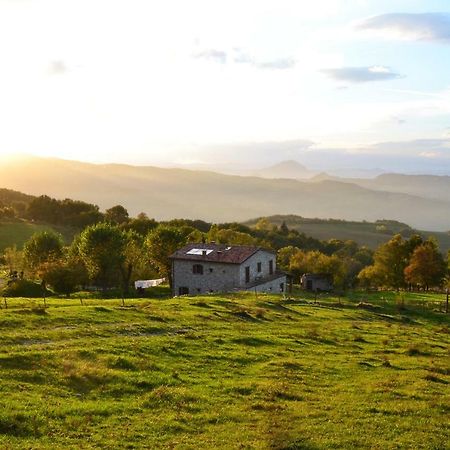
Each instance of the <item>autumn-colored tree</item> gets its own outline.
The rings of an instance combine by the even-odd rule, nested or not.
[[[445,262],[443,257],[438,248],[436,241],[429,239],[422,244],[416,247],[411,257],[409,265],[405,268],[404,272],[406,281],[414,285],[417,285],[427,290],[431,286],[438,286],[442,285],[445,274]]]
[[[404,272],[409,262],[411,256],[415,248],[422,243],[422,239],[419,235],[414,235],[408,240],[404,240],[400,234],[396,234],[387,242],[378,247],[374,255],[374,263],[370,268],[365,268],[363,274],[358,278],[366,284],[390,287],[398,289],[406,285]]]

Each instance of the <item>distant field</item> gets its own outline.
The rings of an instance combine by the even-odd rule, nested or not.
[[[333,297],[320,297],[317,303],[300,293],[290,301],[274,296],[247,294],[195,298],[126,300],[124,308],[119,300],[86,300],[83,306],[79,300],[49,299],[49,309],[42,309],[42,300],[9,299],[9,308],[0,310],[2,349],[0,356],[0,449],[104,448],[257,449],[441,449],[448,448],[450,433],[447,426],[450,410],[449,317],[438,311],[442,307],[443,295],[405,294],[404,298],[393,293],[373,294],[356,293],[340,302]]]
[[[392,238],[392,234],[383,233],[376,230],[378,224],[369,222],[354,222],[348,221],[337,222],[309,219],[295,218],[292,216],[272,216],[268,218],[270,222],[277,225],[281,225],[284,220],[289,228],[295,229],[317,239],[326,240],[333,239],[350,240],[354,240],[360,245],[364,245],[370,248],[375,249],[381,244],[388,241]],[[426,237],[431,236],[435,236],[443,253],[447,253],[450,248],[450,233],[442,232],[421,231],[419,232]],[[390,226],[394,233],[401,231],[402,226]],[[245,224],[253,225],[257,222],[253,220]]]
[[[36,232],[53,230],[62,234],[66,242],[70,242],[75,232],[71,229],[63,227],[58,227],[47,225],[38,224],[22,221],[16,222],[0,222],[0,253],[6,248],[16,245],[20,249],[26,241]]]

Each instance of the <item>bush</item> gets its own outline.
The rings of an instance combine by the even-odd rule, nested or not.
[[[25,297],[29,298],[38,297],[42,296],[43,292],[41,285],[38,283],[33,282],[29,280],[22,280],[11,280],[5,288],[3,289],[2,294],[5,297]],[[52,294],[52,292],[46,289],[46,295]]]

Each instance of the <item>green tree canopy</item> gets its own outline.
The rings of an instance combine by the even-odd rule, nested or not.
[[[105,220],[111,223],[119,225],[122,224],[127,223],[129,220],[129,216],[128,212],[125,207],[121,205],[117,205],[110,208],[105,211]]]
[[[174,252],[181,247],[187,242],[188,235],[179,228],[172,226],[160,225],[150,232],[145,239],[145,247],[147,254],[148,260],[153,267],[158,271],[161,276],[168,278],[170,286],[172,286],[171,261],[169,257]]]
[[[25,243],[23,253],[26,266],[35,272],[42,264],[59,259],[62,255],[63,242],[61,235],[50,231],[45,231],[43,232],[36,233]]]
[[[86,268],[91,281],[97,283],[104,289],[115,284],[120,275],[121,268],[125,261],[126,236],[117,226],[106,223],[100,223],[88,227],[83,231],[77,241],[78,253]]]

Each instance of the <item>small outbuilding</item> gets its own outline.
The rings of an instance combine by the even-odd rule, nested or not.
[[[252,246],[199,243],[195,244],[189,244],[173,253],[170,258],[172,262],[172,295],[195,295],[219,292],[228,292],[236,290],[248,290],[261,292],[284,293],[287,287],[287,278],[286,274],[277,270],[276,263],[276,253],[270,250]]]
[[[300,283],[303,289],[316,292],[319,291],[329,291],[333,290],[333,279],[332,275],[324,273],[319,273],[315,274],[311,273],[303,274],[300,280]]]

